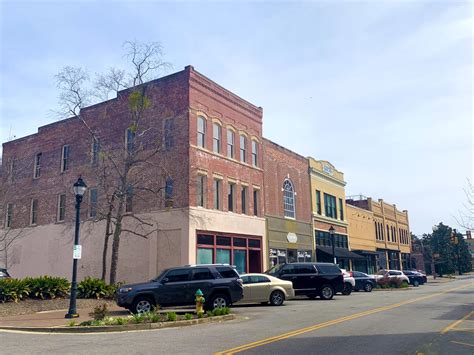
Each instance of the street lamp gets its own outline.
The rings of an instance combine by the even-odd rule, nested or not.
[[[84,194],[86,190],[87,186],[80,175],[76,183],[74,183],[73,188],[76,199],[75,210],[76,208],[76,214],[75,233],[73,255],[73,269],[72,278],[70,299],[70,303],[68,312],[65,316],[65,318],[76,318],[80,316],[77,314],[76,305],[77,283],[77,260],[81,258],[81,247],[79,244],[79,237],[80,215],[80,207]]]
[[[331,237],[332,251],[333,260],[334,264],[337,264],[335,254],[335,228],[331,225],[330,229],[329,227],[329,232]]]

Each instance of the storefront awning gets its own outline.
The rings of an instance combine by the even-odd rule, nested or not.
[[[353,250],[353,252],[354,252],[361,255],[377,255],[380,253],[375,251],[358,250]]]
[[[348,249],[335,247],[335,256],[340,258],[351,259],[366,259],[365,257],[350,251]],[[316,250],[319,250],[332,256],[332,247],[322,246],[317,246]]]

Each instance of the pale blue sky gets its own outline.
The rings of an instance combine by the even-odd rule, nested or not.
[[[417,234],[431,231],[431,226],[441,221],[455,226],[454,217],[465,200],[462,189],[467,178],[473,178],[473,3],[468,1],[309,1],[302,2],[264,1],[182,1],[176,2],[140,1],[2,1],[0,7],[1,42],[0,141],[35,133],[38,126],[57,120],[51,111],[57,108],[57,91],[53,77],[64,65],[85,66],[92,74],[123,63],[121,47],[124,40],[159,41],[164,47],[167,61],[172,62],[175,72],[189,65],[223,86],[264,109],[264,136],[303,155],[328,160],[345,173],[347,195],[360,193],[394,203],[401,209],[409,209],[412,231]]]

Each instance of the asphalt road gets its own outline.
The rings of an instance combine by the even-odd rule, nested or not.
[[[239,316],[236,320],[219,324],[209,324],[197,326],[136,332],[89,334],[37,334],[0,332],[0,354],[46,353],[63,354],[158,354],[208,354],[223,352],[292,354],[474,354],[474,277],[466,278],[442,284],[431,284],[403,291],[358,292],[348,296],[338,295],[331,301],[301,299],[287,302],[283,307],[257,306],[240,306],[233,309]]]

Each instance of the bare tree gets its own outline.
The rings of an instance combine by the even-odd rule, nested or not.
[[[170,65],[162,60],[162,47],[157,43],[144,44],[134,41],[128,41],[124,45],[130,66],[129,70],[113,68],[104,74],[97,75],[91,89],[86,88],[90,82],[88,73],[79,68],[65,67],[56,77],[60,91],[59,106],[63,115],[68,115],[80,120],[87,129],[97,149],[91,153],[92,172],[103,196],[101,205],[97,209],[96,221],[106,221],[102,262],[102,279],[106,278],[106,264],[109,240],[112,236],[112,245],[109,283],[116,283],[120,243],[123,233],[146,239],[159,229],[155,221],[143,218],[134,213],[131,207],[134,202],[143,203],[153,203],[165,187],[172,188],[169,183],[171,180],[161,163],[159,154],[162,145],[157,138],[157,129],[150,118],[149,110],[152,105],[148,94],[146,81],[157,77],[161,71],[168,69]],[[126,140],[114,141],[105,139],[96,132],[93,125],[84,113],[86,106],[94,101],[108,99],[110,96],[116,99],[104,102],[103,119],[119,115],[127,120]],[[123,108],[122,102],[127,102],[126,109]]]
[[[457,217],[455,217],[456,221],[459,226],[468,230],[474,230],[474,186],[470,180],[471,179],[467,179],[467,186],[463,189],[466,196],[466,201],[463,205],[462,210],[460,210]]]

